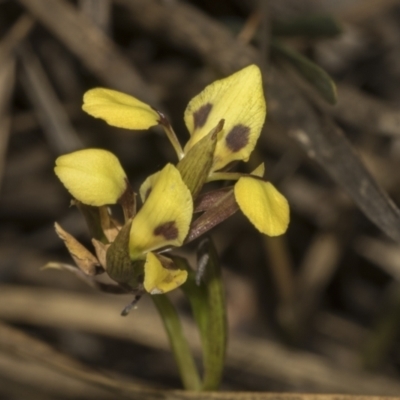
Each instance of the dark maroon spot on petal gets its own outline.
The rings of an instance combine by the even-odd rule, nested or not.
[[[174,221],[169,221],[155,228],[153,232],[155,236],[162,236],[167,240],[172,240],[177,238],[179,233]]]
[[[178,268],[172,260],[166,257],[165,257],[160,258],[159,256],[159,260],[164,268],[170,270],[177,270]]]
[[[199,108],[196,112],[193,113],[194,123],[194,129],[200,128],[204,126],[206,122],[211,110],[213,106],[211,103],[207,103]]]
[[[239,124],[234,126],[231,130],[227,135],[225,140],[228,148],[233,152],[238,152],[248,144],[249,140],[250,128],[243,125]]]

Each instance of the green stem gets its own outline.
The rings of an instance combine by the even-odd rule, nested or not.
[[[227,330],[226,309],[224,293],[221,276],[221,270],[216,251],[210,239],[206,238],[201,243],[199,247],[199,266],[204,265],[204,272],[199,286],[196,282],[196,273],[189,268],[186,260],[176,257],[173,259],[179,268],[188,270],[188,278],[182,288],[190,302],[193,314],[200,331],[202,344],[204,373],[202,386],[202,390],[217,390],[220,384],[224,366],[227,338]]]
[[[180,160],[184,157],[184,153],[180,143],[169,121],[166,116],[162,113],[160,111],[156,110],[160,117],[159,123],[163,128],[176,153],[178,157],[179,161]]]
[[[206,264],[204,278],[207,289],[208,311],[208,322],[207,326],[206,339],[204,343],[204,365],[205,369],[204,373],[202,390],[215,390],[219,387],[223,372],[227,341],[227,324],[225,299],[221,273],[221,269],[217,253],[213,244],[210,238],[206,238],[199,244],[199,255],[204,254],[208,254],[208,260]]]
[[[170,300],[166,295],[153,295],[151,297],[158,310],[169,338],[170,343],[179,371],[184,388],[188,390],[198,391],[201,390],[201,380],[190,349],[187,341],[183,333],[182,327],[176,310]]]

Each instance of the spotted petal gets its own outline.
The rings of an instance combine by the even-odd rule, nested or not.
[[[250,177],[241,177],[235,185],[234,190],[235,198],[241,210],[254,226],[261,232],[270,236],[277,236],[283,234],[287,229],[289,221],[289,206],[286,199],[270,182],[266,182],[262,180]]]
[[[110,152],[100,149],[84,149],[58,157],[56,161],[55,173],[74,198],[85,204],[95,206],[100,206],[108,204],[115,204],[127,188],[127,177],[117,157]]]
[[[158,124],[159,116],[150,106],[131,96],[114,90],[103,88],[95,88],[86,92],[83,99],[84,103],[82,109],[92,116],[103,119],[110,125],[122,128],[137,130],[147,129]]]
[[[159,171],[147,177],[146,179],[142,184],[139,190],[139,194],[142,201],[144,203],[149,196],[154,186],[158,179],[161,172],[162,171]]]
[[[256,65],[251,65],[226,78],[216,81],[208,86],[190,101],[184,115],[185,122],[191,136],[185,148],[185,154],[197,142],[215,128],[221,119],[225,120],[224,128],[218,139],[214,160],[213,170],[219,170],[229,163],[235,160],[247,161],[255,146],[265,120],[266,112],[266,105],[263,92],[261,72]]]
[[[191,220],[193,208],[193,201],[189,190],[183,181],[178,170],[171,164],[167,164],[161,171],[150,178],[147,192],[149,193],[143,206],[133,220],[130,233],[130,241],[129,246],[131,259],[144,258],[146,252],[166,246],[181,246],[187,234]]]
[[[182,285],[187,280],[187,271],[185,270],[176,269],[172,261],[166,257],[149,252],[146,257],[146,261],[144,267],[144,287],[147,292],[151,294],[160,294],[168,292]]]

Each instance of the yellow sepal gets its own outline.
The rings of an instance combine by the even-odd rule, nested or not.
[[[113,90],[104,88],[95,88],[88,91],[84,94],[82,109],[89,114],[94,117],[103,119],[110,125],[121,128],[136,130],[140,130],[147,129],[158,124],[159,116],[151,107],[130,95]]]
[[[144,287],[147,292],[154,295],[166,293],[182,285],[187,280],[187,270],[171,269],[164,268],[162,261],[166,264],[173,264],[172,260],[162,256],[157,256],[153,253],[149,252],[146,257],[146,261],[144,267]]]
[[[147,177],[140,187],[139,192],[140,197],[143,203],[144,203],[150,194],[155,183],[156,182],[161,171],[159,171]]]
[[[191,136],[184,150],[186,154],[192,146],[212,130],[218,124],[221,119],[225,120],[224,128],[218,138],[214,159],[213,171],[219,170],[234,160],[240,160],[247,161],[257,142],[266,116],[266,105],[263,90],[261,73],[257,65],[251,65],[224,79],[218,80],[208,86],[190,101],[185,111],[184,119]]]
[[[286,199],[270,182],[266,182],[252,177],[241,177],[235,185],[234,190],[235,198],[240,208],[244,214],[259,231],[270,236],[277,236],[283,234],[287,229],[289,222],[289,206]]]
[[[74,198],[85,204],[95,206],[100,206],[108,204],[115,204],[127,188],[127,177],[117,157],[110,152],[100,149],[84,149],[58,157],[56,160],[56,166],[54,170],[57,176]]]
[[[167,164],[161,171],[150,178],[147,190],[149,193],[143,206],[133,220],[131,228],[129,245],[131,260],[142,258],[148,251],[152,251],[165,246],[181,246],[188,232],[193,210],[193,201],[189,190],[183,181],[178,170],[171,164]]]

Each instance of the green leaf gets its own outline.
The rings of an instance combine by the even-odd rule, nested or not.
[[[320,67],[299,53],[282,44],[279,40],[273,39],[271,41],[271,51],[275,54],[290,62],[303,77],[315,88],[325,101],[332,105],[337,102],[337,92],[335,83],[329,75]]]
[[[221,120],[215,128],[191,148],[181,161],[176,165],[181,175],[183,180],[191,192],[193,199],[195,199],[209,175],[213,163],[214,153],[216,146],[218,133],[223,129],[224,120]]]
[[[331,15],[307,15],[307,16],[295,18],[288,20],[279,20],[273,21],[272,30],[272,35],[287,36],[295,36],[318,37],[324,36],[327,37],[333,37],[342,33],[343,29],[339,22]]]
[[[188,343],[183,333],[182,327],[176,310],[170,300],[166,295],[153,295],[151,297],[162,319],[164,326],[169,338],[170,343],[179,371],[184,388],[188,390],[199,391],[201,388],[201,383],[198,371],[196,366]]]
[[[122,284],[128,284],[133,289],[137,289],[141,284],[143,273],[143,261],[139,260],[133,263],[129,254],[129,241],[131,225],[131,220],[128,223],[124,225],[115,239],[108,249],[106,255],[106,272],[112,279]]]
[[[108,241],[102,227],[101,220],[100,209],[106,206],[98,207],[92,206],[84,204],[76,200],[75,199],[74,203],[83,215],[85,219],[87,226],[88,226],[91,237],[96,239],[103,243],[108,243]]]

